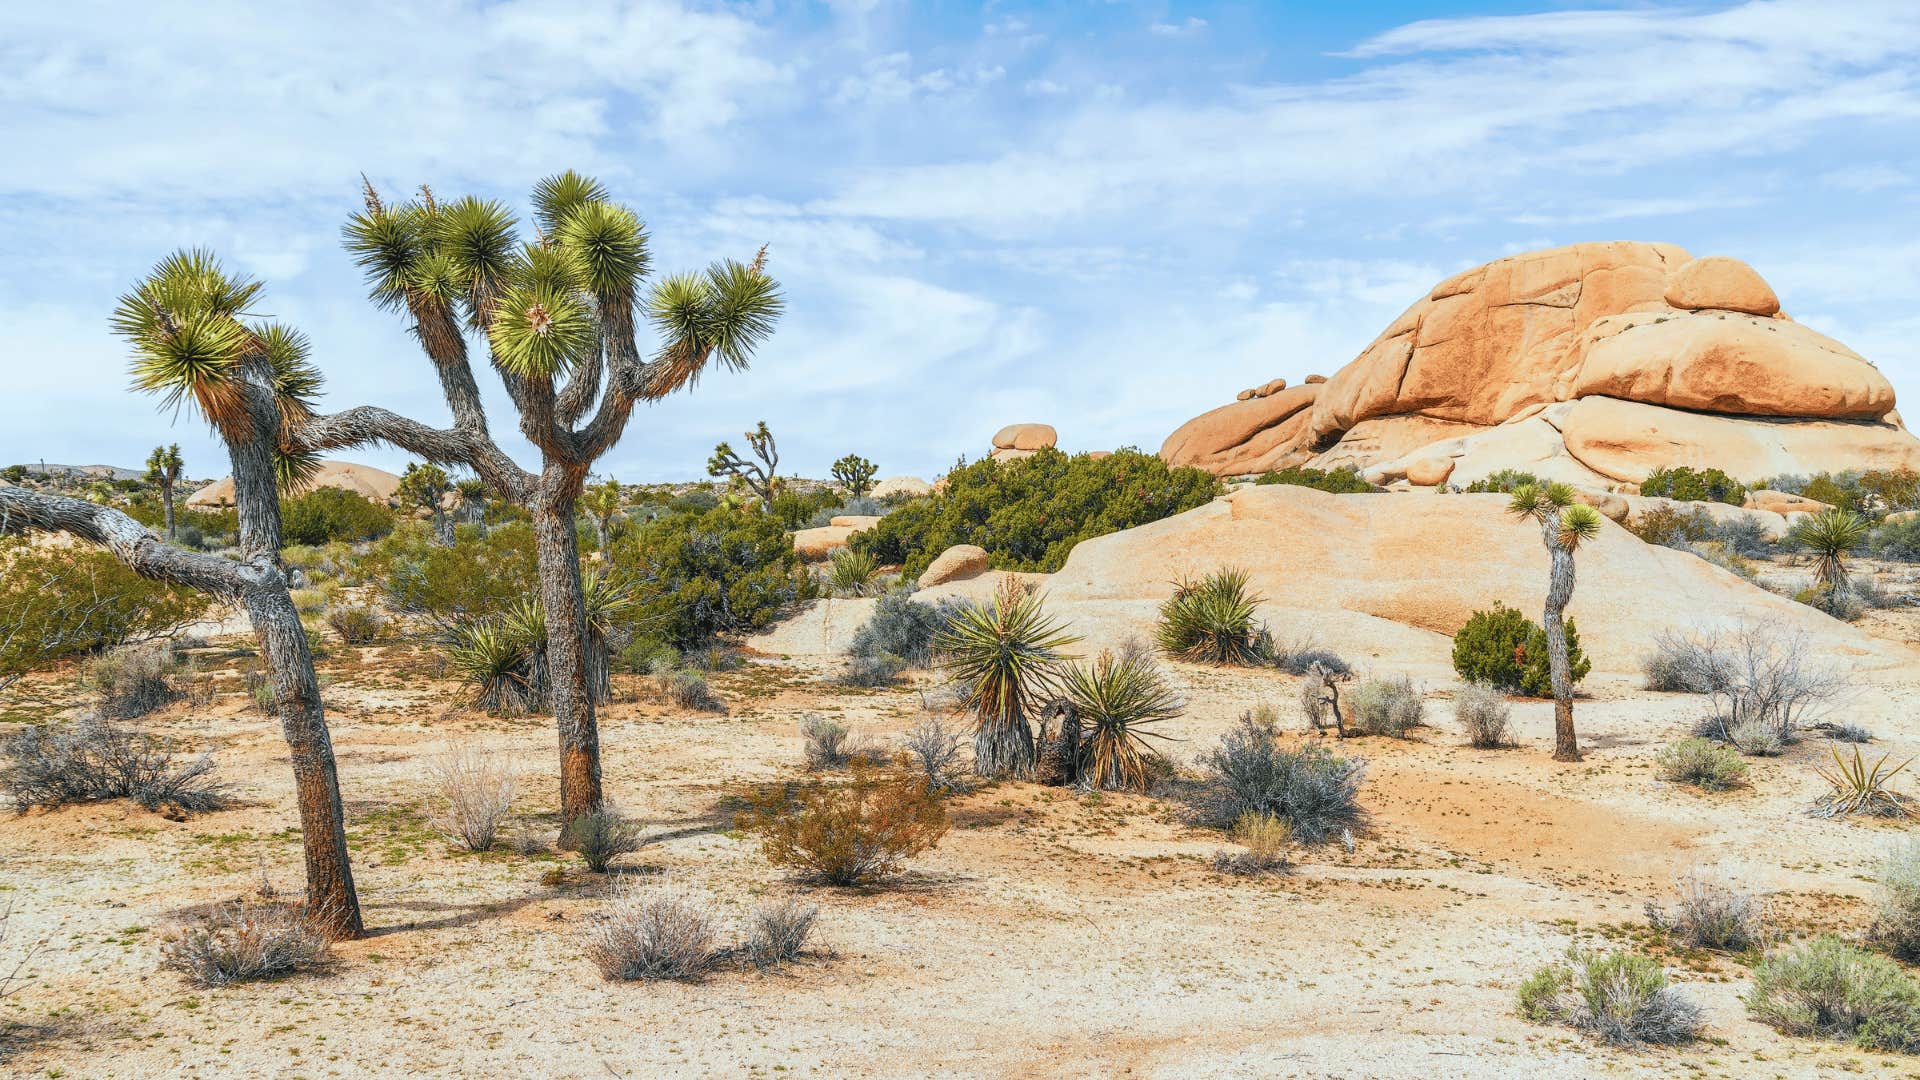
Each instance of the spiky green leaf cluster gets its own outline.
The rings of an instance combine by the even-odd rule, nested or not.
[[[1087,729],[1084,747],[1086,780],[1097,788],[1145,789],[1151,777],[1153,752],[1146,739],[1168,737],[1148,729],[1152,724],[1177,717],[1184,706],[1178,694],[1168,686],[1156,664],[1146,655],[1132,654],[1117,658],[1105,651],[1090,665],[1067,665],[1061,679],[1063,696],[1074,706]]]
[[[1040,596],[1004,583],[989,605],[966,605],[955,610],[945,625],[936,633],[933,647],[957,683],[965,689],[966,704],[983,728],[996,729],[1024,723],[1038,697],[1056,685],[1065,656],[1061,650],[1079,640],[1044,612]]]
[[[1257,618],[1258,607],[1265,599],[1249,591],[1250,577],[1244,569],[1222,568],[1196,581],[1178,581],[1174,595],[1162,604],[1155,634],[1157,645],[1167,653],[1193,662],[1247,667],[1264,661],[1271,653],[1271,637]]]

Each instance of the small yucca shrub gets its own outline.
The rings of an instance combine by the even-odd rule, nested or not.
[[[536,685],[532,652],[522,635],[504,621],[493,619],[482,619],[455,625],[450,634],[451,644],[447,654],[450,673],[469,688],[476,706],[491,715],[517,716],[535,711],[544,700],[543,688]]]
[[[1079,640],[1044,612],[1040,595],[1024,590],[1010,577],[1003,580],[990,605],[965,605],[954,608],[935,637],[933,647],[949,674],[963,690],[965,706],[975,716],[975,769],[984,776],[1024,775],[1032,771],[1036,757],[1031,718],[1044,696],[1057,685],[1066,647]]]
[[[1147,740],[1167,738],[1150,729],[1153,724],[1179,716],[1184,704],[1165,682],[1157,665],[1148,657],[1134,654],[1119,658],[1104,650],[1092,665],[1068,665],[1062,678],[1062,693],[1083,727],[1081,775],[1094,787],[1145,791],[1153,774],[1152,761],[1157,756]]]
[[[1875,817],[1908,817],[1914,812],[1907,797],[1891,789],[1888,783],[1911,762],[1888,767],[1889,755],[1884,755],[1869,767],[1856,745],[1850,759],[1842,757],[1837,748],[1831,750],[1834,761],[1833,769],[1816,769],[1822,779],[1827,781],[1831,790],[1816,802],[1811,812],[1817,817],[1842,817],[1856,814]]]
[[[1156,644],[1166,653],[1192,662],[1222,665],[1249,666],[1263,662],[1271,652],[1271,635],[1257,622],[1257,609],[1264,599],[1249,592],[1250,575],[1242,569],[1228,568],[1215,571],[1196,581],[1178,581],[1174,595],[1161,605],[1155,636]]]
[[[827,583],[835,594],[848,597],[871,596],[880,584],[880,568],[877,559],[868,551],[842,547],[832,553],[827,570]]]

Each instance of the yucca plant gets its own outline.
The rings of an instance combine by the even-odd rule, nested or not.
[[[162,500],[166,538],[170,541],[177,539],[174,499],[175,488],[183,469],[183,460],[178,443],[163,447],[156,447],[147,461],[146,479],[158,487]]]
[[[1869,532],[1869,524],[1863,517],[1839,508],[1831,508],[1797,522],[1788,534],[1789,541],[1813,554],[1816,580],[1831,602],[1846,587],[1848,578],[1844,558],[1864,542]]]
[[[1161,606],[1155,641],[1164,652],[1188,661],[1221,665],[1251,666],[1264,660],[1271,652],[1271,636],[1257,621],[1257,608],[1265,599],[1249,592],[1249,574],[1242,569],[1222,568],[1196,581],[1184,580],[1176,583],[1176,593]]]
[[[634,608],[639,598],[632,582],[600,569],[586,571],[583,577],[583,612],[587,630],[587,647],[586,664],[589,688],[596,705],[612,701],[611,672],[612,642],[622,618]]]
[[[1887,768],[1888,754],[1869,767],[1856,745],[1850,760],[1843,758],[1837,748],[1830,748],[1834,761],[1834,769],[1815,769],[1832,790],[1817,801],[1811,811],[1814,816],[1831,818],[1857,814],[1880,817],[1907,817],[1913,813],[1907,798],[1889,789],[1888,782],[1907,767],[1909,761]]]
[[[1564,613],[1575,589],[1575,552],[1581,544],[1601,532],[1601,517],[1594,508],[1575,502],[1573,489],[1562,482],[1543,485],[1525,484],[1512,491],[1507,511],[1516,517],[1538,523],[1551,561],[1550,578],[1542,624],[1547,639],[1550,682],[1555,702],[1556,738],[1554,760],[1570,762],[1581,760],[1573,717],[1572,669]]]
[[[513,628],[505,619],[489,618],[457,624],[452,631],[448,657],[451,674],[472,689],[475,705],[490,715],[503,716],[522,715],[536,710],[544,696],[534,676],[534,657],[521,628]]]
[[[982,776],[1027,775],[1035,768],[1036,750],[1030,718],[1036,706],[1058,683],[1060,665],[1067,659],[1061,650],[1079,640],[1045,614],[1039,594],[1027,592],[1011,578],[1005,578],[989,604],[958,607],[935,635],[934,650],[962,690],[965,705],[975,716],[975,770]]]
[[[860,597],[871,595],[879,584],[879,564],[873,555],[865,551],[851,548],[840,548],[832,554],[827,575],[829,586],[840,596]]]
[[[1080,749],[1085,764],[1080,774],[1094,787],[1144,791],[1149,783],[1154,752],[1147,740],[1170,738],[1148,729],[1152,724],[1178,716],[1185,704],[1167,684],[1151,658],[1135,652],[1119,658],[1104,650],[1091,665],[1067,664],[1061,677],[1061,693],[1080,721],[1085,736]]]

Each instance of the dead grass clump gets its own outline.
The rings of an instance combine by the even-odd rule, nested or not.
[[[949,729],[939,715],[925,714],[907,735],[905,745],[907,769],[923,780],[936,795],[963,790],[968,782],[968,773],[962,763],[963,733]]]
[[[176,666],[176,656],[170,644],[162,642],[113,650],[90,661],[83,671],[83,683],[99,693],[99,714],[110,720],[135,719],[149,714],[183,696],[173,685],[169,677]]]
[[[1288,821],[1267,814],[1247,813],[1234,827],[1232,835],[1244,848],[1240,851],[1222,851],[1215,854],[1213,864],[1215,871],[1240,876],[1255,876],[1286,871],[1290,865],[1288,853],[1293,841],[1293,829]]]
[[[1511,730],[1510,706],[1502,692],[1488,685],[1469,683],[1454,694],[1454,707],[1456,718],[1465,729],[1470,746],[1487,750],[1514,746]]]
[[[694,980],[704,974],[722,956],[717,944],[718,922],[708,902],[676,891],[640,892],[620,889],[603,910],[588,937],[587,952],[606,979],[624,981]]]
[[[173,806],[185,812],[223,809],[229,799],[224,785],[210,776],[216,765],[208,754],[183,763],[177,763],[172,741],[91,717],[78,721],[23,730],[6,740],[4,783],[18,811],[129,797],[150,811]]]
[[[819,906],[789,898],[757,907],[749,917],[747,936],[738,950],[746,963],[760,970],[766,970],[796,960],[803,954],[816,926],[819,913]]]
[[[243,982],[271,979],[317,968],[324,963],[330,940],[299,907],[280,903],[232,903],[217,908],[181,927],[162,949],[163,963],[202,987],[217,987]]]
[[[465,747],[440,754],[427,762],[426,771],[440,804],[429,820],[430,825],[448,839],[475,853],[490,850],[517,794],[518,777],[513,769],[499,754],[473,747]]]
[[[1764,945],[1766,930],[1766,901],[1727,882],[1692,873],[1679,881],[1674,907],[1670,910],[1652,900],[1645,905],[1650,926],[1687,946],[1736,953]]]
[[[1878,890],[1868,939],[1876,947],[1904,961],[1920,960],[1920,842],[1909,838],[1890,850],[1880,863],[1876,876]]]
[[[325,618],[329,627],[345,644],[356,646],[372,644],[386,627],[388,621],[383,613],[371,605],[355,605],[335,606],[327,611]]]
[[[829,885],[848,886],[874,881],[896,873],[907,859],[933,847],[949,828],[945,808],[922,777],[857,765],[852,781],[838,784],[813,783],[792,794],[781,792],[759,799],[748,828],[760,836],[764,853],[770,863],[797,871],[800,875]]]

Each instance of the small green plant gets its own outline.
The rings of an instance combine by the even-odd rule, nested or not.
[[[1491,611],[1477,611],[1453,639],[1453,667],[1464,681],[1490,685],[1506,691],[1534,697],[1551,697],[1552,690],[1546,632],[1522,613],[1497,602]],[[1571,680],[1577,684],[1591,671],[1592,663],[1581,650],[1577,625],[1571,618],[1565,623]]]
[[[392,531],[396,520],[393,512],[383,504],[376,504],[360,494],[339,488],[323,487],[282,501],[283,543],[291,544],[322,545],[336,540],[352,542],[378,539]]]
[[[1378,492],[1382,489],[1366,481],[1355,467],[1350,465],[1327,470],[1296,466],[1263,474],[1255,481],[1256,485],[1279,485],[1302,486],[1337,494]]]
[[[848,597],[862,597],[871,595],[880,585],[880,566],[870,553],[850,548],[841,548],[832,553],[827,573],[827,583],[835,594]]]
[[[1150,729],[1153,724],[1179,716],[1184,704],[1166,683],[1158,667],[1148,655],[1134,653],[1117,657],[1104,650],[1091,665],[1069,665],[1062,676],[1062,694],[1085,731],[1080,747],[1083,761],[1078,774],[1094,787],[1141,791],[1148,787],[1157,755],[1147,740],[1167,738]]]
[[[1257,621],[1257,611],[1264,598],[1250,593],[1248,572],[1226,567],[1195,581],[1178,581],[1174,595],[1162,604],[1154,638],[1164,652],[1191,662],[1250,667],[1265,660],[1271,651],[1271,635]]]
[[[1876,947],[1904,961],[1911,962],[1920,958],[1920,841],[1908,839],[1899,843],[1882,858],[1876,872],[1877,895],[1868,939]]]
[[[1744,780],[1748,766],[1733,749],[1709,739],[1695,737],[1679,740],[1662,749],[1656,757],[1656,770],[1661,779],[1671,782],[1687,784],[1709,791],[1723,791],[1735,786]]]
[[[538,710],[545,700],[545,688],[539,681],[533,648],[518,628],[501,619],[488,618],[457,625],[452,631],[448,655],[450,672],[473,692],[475,705],[493,716],[518,716]]]
[[[566,826],[562,839],[562,845],[577,852],[592,872],[604,873],[615,858],[639,850],[641,843],[641,831],[639,826],[612,808],[604,808],[579,816]]]
[[[1508,494],[1524,486],[1538,486],[1540,481],[1534,474],[1505,467],[1492,473],[1482,479],[1471,483],[1462,490],[1467,493],[1497,493]]]
[[[1866,764],[1859,749],[1855,746],[1850,760],[1842,756],[1837,748],[1830,748],[1834,761],[1834,769],[1817,769],[1818,775],[1830,785],[1831,791],[1819,799],[1811,811],[1814,816],[1831,818],[1858,815],[1878,817],[1907,817],[1913,813],[1906,797],[1891,790],[1888,785],[1892,778],[1905,769],[1910,762],[1887,768],[1888,754],[1870,766]]]
[[[1788,542],[1813,555],[1816,581],[1832,603],[1845,592],[1848,582],[1845,557],[1866,540],[1869,529],[1868,521],[1858,515],[1835,508],[1798,521],[1788,532]]]
[[[1043,696],[1057,686],[1065,648],[1079,640],[1044,613],[1040,596],[1022,589],[1009,577],[1002,582],[989,606],[963,605],[954,609],[932,643],[954,681],[964,689],[964,705],[975,716],[975,768],[982,776],[1023,775],[1030,773],[1037,761],[1031,718]]]
[[[1222,851],[1215,854],[1212,865],[1219,872],[1241,876],[1254,876],[1285,871],[1290,865],[1288,854],[1293,842],[1293,831],[1290,822],[1270,815],[1250,812],[1242,817],[1231,830],[1231,837],[1243,846],[1242,851]]]
[[[1404,738],[1411,728],[1422,725],[1424,721],[1424,698],[1406,675],[1396,677],[1372,678],[1359,683],[1349,694],[1349,715],[1354,728],[1363,734]]]
[[[1569,962],[1541,969],[1522,983],[1517,996],[1520,1015],[1536,1023],[1564,1023],[1612,1045],[1631,1047],[1650,1044],[1669,1045],[1693,1041],[1703,1026],[1702,1012],[1693,1001],[1671,985],[1659,964],[1643,955],[1622,951],[1600,954],[1569,953]]]
[[[1698,471],[1683,466],[1656,470],[1640,483],[1641,495],[1670,498],[1677,501],[1718,502],[1736,506],[1743,505],[1748,489],[1716,467]]]
[[[1905,1053],[1920,1052],[1920,985],[1891,961],[1858,948],[1829,933],[1765,959],[1754,969],[1752,989],[1746,997],[1748,1013],[1756,1020],[1789,1035],[1850,1042],[1864,1049]]]
[[[377,640],[387,621],[385,617],[379,610],[368,605],[346,605],[330,608],[325,615],[328,626],[344,644],[357,646],[371,644]]]

